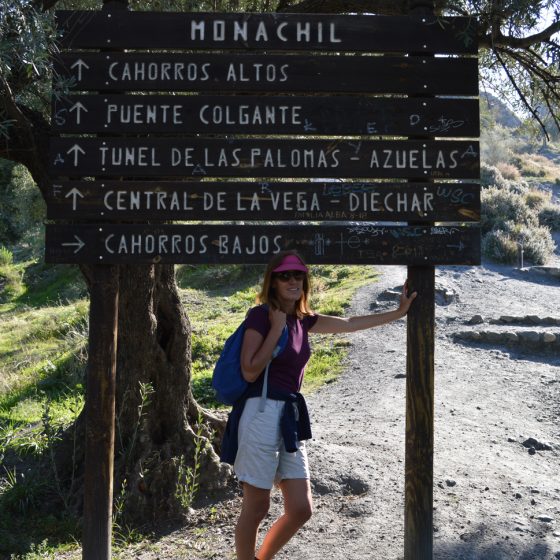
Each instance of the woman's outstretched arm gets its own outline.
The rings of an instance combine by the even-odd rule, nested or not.
[[[407,283],[405,282],[400,298],[400,303],[398,308],[391,311],[368,315],[346,318],[324,315],[318,315],[318,319],[310,330],[313,333],[339,333],[352,332],[380,326],[401,318],[406,315],[413,301],[417,297],[417,292],[412,293],[409,297],[407,293]]]

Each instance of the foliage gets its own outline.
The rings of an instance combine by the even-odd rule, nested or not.
[[[491,166],[495,166],[499,163],[510,163],[514,153],[519,144],[519,140],[514,137],[511,130],[500,125],[495,126],[482,132],[481,137],[481,159]]]
[[[15,165],[0,159],[0,243],[7,245],[12,244],[22,239],[26,233],[37,228],[43,221],[45,217],[45,204],[36,185],[27,169],[21,165]]]
[[[545,264],[554,251],[555,246],[549,227],[540,221],[540,214],[544,207],[548,208],[551,195],[540,190],[531,189],[521,192],[509,186],[496,187],[482,189],[481,200],[482,205],[481,226],[483,235],[482,252],[489,258],[505,263],[517,263],[519,247],[523,247],[525,259],[536,264]]]
[[[538,216],[540,224],[547,227],[556,232],[560,231],[560,205],[548,202],[543,206],[539,210]]]
[[[195,499],[199,489],[199,479],[201,467],[201,453],[209,440],[203,436],[204,426],[202,412],[199,412],[197,423],[197,428],[194,434],[194,440],[195,448],[192,457],[192,466],[186,465],[186,457],[181,455],[177,467],[178,473],[176,491],[175,495],[184,510],[188,511]]]
[[[497,262],[507,264],[515,264],[518,260],[518,245],[514,239],[504,231],[501,229],[496,229],[485,234],[482,239],[482,253],[488,258]]]
[[[523,225],[536,227],[538,224],[538,216],[527,204],[523,195],[508,187],[490,187],[482,190],[481,197],[482,208],[481,219],[481,227],[483,235],[493,229],[504,229],[506,222],[510,222]]]
[[[545,121],[549,130],[558,130],[560,110],[559,70],[560,44],[558,37],[560,14],[558,0],[547,0],[536,2],[528,0],[507,0],[503,2],[492,0],[452,0],[446,3],[449,14],[477,16],[479,23],[479,42],[482,48],[480,62],[482,87],[494,92],[500,99],[507,100],[517,114],[531,114],[534,122],[544,129]],[[545,23],[545,17],[548,13],[553,18],[552,22]],[[536,30],[543,30],[543,34],[539,37]],[[534,37],[534,41],[523,38]]]
[[[124,521],[127,496],[127,481],[125,478],[121,485],[119,493],[115,497],[113,503],[112,546],[117,549],[123,549],[132,544],[140,542],[144,536],[136,528],[131,526]]]
[[[11,251],[2,245],[0,245],[0,266],[4,266],[11,265],[13,262],[13,255],[12,251]]]
[[[519,169],[515,165],[503,162],[498,162],[496,167],[500,172],[503,178],[508,181],[519,182],[521,179],[521,175]]]

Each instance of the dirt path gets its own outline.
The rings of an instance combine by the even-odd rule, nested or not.
[[[439,293],[456,294],[452,303],[436,306],[436,332],[434,500],[434,557],[438,560],[555,560],[560,558],[560,352],[517,350],[511,347],[459,342],[452,335],[457,331],[476,328],[543,331],[560,334],[560,326],[492,326],[489,321],[502,315],[560,317],[560,281],[531,272],[519,272],[510,268],[486,265],[482,267],[450,267],[438,269],[435,281],[443,286]],[[405,379],[406,326],[403,320],[374,330],[354,334],[345,374],[336,382],[326,386],[308,398],[313,420],[314,439],[309,445],[315,513],[311,521],[277,557],[293,560],[395,560],[403,558]],[[240,501],[236,498],[208,511],[206,519],[158,540],[151,547],[141,546],[118,557],[141,559],[233,559],[233,528]],[[373,308],[382,310],[395,304],[382,300],[385,290],[402,284],[407,270],[402,267],[381,267],[381,281],[358,291],[349,314],[369,312],[377,298],[382,302]],[[521,444],[531,437],[553,448],[531,452]],[[276,518],[281,506],[278,493],[274,495],[270,519]],[[464,325],[471,317],[480,313],[484,325]]]
[[[560,307],[560,287],[531,272],[523,273],[502,267],[451,267],[439,270],[436,282],[458,295],[459,301],[437,308],[434,489],[434,557],[440,559],[504,559],[546,560],[560,557],[560,454],[559,355],[517,352],[502,348],[459,344],[450,338],[453,332],[466,328],[463,323],[477,313],[488,319],[501,316],[554,315]],[[314,441],[309,445],[316,505],[314,518],[287,548],[284,555],[292,559],[367,560],[395,560],[403,557],[405,390],[405,323],[401,321],[378,329],[352,335],[353,346],[346,372],[338,382],[326,387],[308,399],[314,420]],[[386,289],[401,285],[406,273],[405,268],[385,267],[380,283],[362,289],[355,298],[351,313],[367,313],[373,301]],[[521,443],[531,437],[553,445],[553,449],[530,454]]]

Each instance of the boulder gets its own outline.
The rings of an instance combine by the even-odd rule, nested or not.
[[[539,343],[541,339],[541,335],[539,332],[535,331],[523,331],[519,333],[519,336],[522,342],[532,344],[537,344]]]
[[[554,333],[546,332],[544,333],[543,334],[543,342],[549,344],[549,343],[553,343],[555,342],[557,338],[555,334]]]

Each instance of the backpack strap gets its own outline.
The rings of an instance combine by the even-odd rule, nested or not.
[[[287,343],[288,335],[288,329],[287,325],[285,325],[281,336],[276,347],[273,352],[271,360],[268,363],[266,367],[264,377],[262,390],[259,405],[259,412],[264,412],[265,408],[268,390],[268,380],[269,368],[271,363],[273,359],[279,355],[284,349]]]

